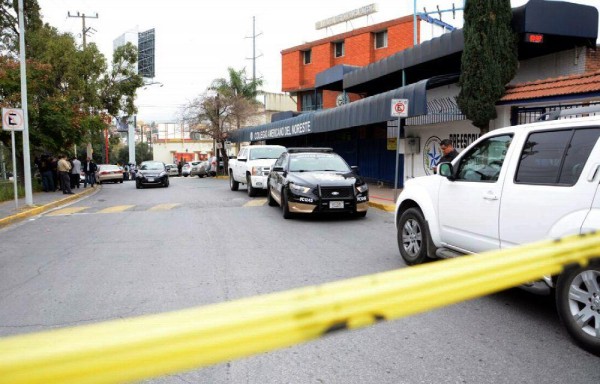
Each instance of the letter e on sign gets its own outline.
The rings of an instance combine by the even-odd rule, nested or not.
[[[8,131],[24,131],[24,126],[23,109],[16,109],[2,108],[2,126],[3,130]]]
[[[404,118],[408,117],[408,106],[409,100],[407,99],[392,99],[391,104],[391,116],[394,117],[404,117]]]

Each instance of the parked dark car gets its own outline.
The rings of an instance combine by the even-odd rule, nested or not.
[[[169,186],[169,177],[164,163],[156,161],[145,161],[141,163],[141,164],[136,173],[136,188],[139,189],[152,185],[167,187]]]
[[[297,214],[326,213],[346,213],[361,217],[365,217],[368,209],[368,185],[357,173],[357,167],[349,167],[345,160],[330,148],[290,148],[281,155],[274,164],[267,182],[268,204],[272,206],[281,205],[284,218],[288,219]]]

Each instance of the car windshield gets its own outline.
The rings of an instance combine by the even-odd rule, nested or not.
[[[328,171],[343,172],[349,172],[350,170],[347,164],[339,155],[331,154],[320,154],[309,153],[305,154],[299,154],[291,157],[290,162],[289,171],[294,172]]]
[[[277,147],[273,148],[254,148],[250,151],[250,155],[249,160],[263,159],[277,159],[282,153],[287,150],[284,148],[280,148]]]
[[[149,163],[142,163],[141,168],[141,170],[162,170],[165,168],[164,167],[163,163],[155,162],[151,162]]]

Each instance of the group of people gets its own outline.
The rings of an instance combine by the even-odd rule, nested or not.
[[[42,180],[42,187],[44,192],[54,192],[60,190],[65,194],[73,194],[73,189],[80,188],[80,175],[83,170],[85,175],[84,184],[85,189],[89,183],[92,188],[96,183],[96,175],[97,166],[89,156],[83,163],[76,157],[68,159],[66,155],[61,154],[57,157],[48,154],[44,154],[35,158],[35,163],[40,173]]]
[[[122,166],[124,172],[123,173],[124,178],[123,176],[124,181],[127,180],[135,180],[137,170],[137,166],[135,164],[131,163],[132,164],[127,164],[124,166]],[[122,165],[118,164],[116,164],[120,166]]]

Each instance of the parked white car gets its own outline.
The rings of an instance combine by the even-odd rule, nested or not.
[[[248,195],[252,197],[257,195],[258,191],[267,189],[267,180],[272,167],[274,163],[281,154],[286,151],[285,147],[277,145],[256,145],[241,148],[236,159],[230,159],[228,163],[229,172],[230,188],[233,191],[237,191],[240,184],[246,184]]]
[[[511,247],[540,240],[587,232],[600,229],[600,115],[590,117],[555,120],[498,129],[484,135],[459,154],[453,162],[438,164],[439,174],[408,180],[397,202],[396,213],[397,238],[401,256],[408,265],[423,263],[429,258],[445,258]],[[594,261],[586,267],[577,267],[569,269],[558,276],[549,276],[529,287],[555,293],[558,312],[569,333],[580,346],[596,354],[600,354],[600,261]]]

